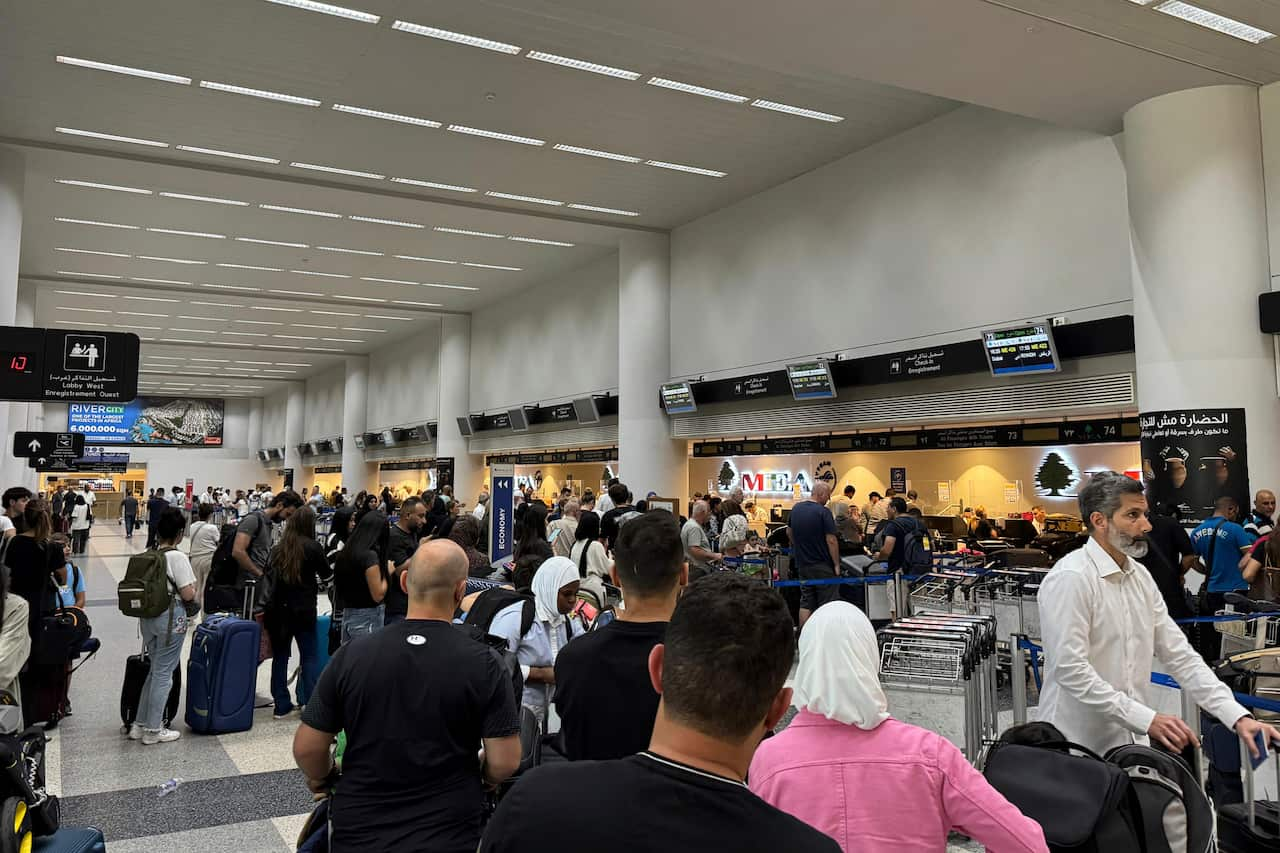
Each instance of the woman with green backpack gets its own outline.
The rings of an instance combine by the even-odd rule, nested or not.
[[[197,611],[194,573],[188,556],[177,549],[185,531],[186,521],[181,511],[171,507],[161,512],[157,525],[157,549],[136,555],[130,559],[125,577],[118,586],[121,611],[128,615],[138,616],[151,667],[143,686],[136,720],[128,732],[129,740],[140,740],[145,745],[176,741],[181,735],[163,725],[162,718],[170,691],[174,669],[178,665],[188,625],[189,615]]]

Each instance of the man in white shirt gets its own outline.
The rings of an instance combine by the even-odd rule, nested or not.
[[[1067,738],[1101,754],[1117,745],[1151,740],[1177,753],[1199,741],[1196,734],[1181,718],[1156,712],[1147,702],[1153,654],[1202,709],[1235,730],[1256,757],[1255,735],[1261,731],[1270,742],[1280,747],[1280,730],[1254,720],[1206,665],[1171,618],[1153,578],[1135,558],[1145,555],[1150,524],[1146,517],[1147,504],[1141,483],[1116,472],[1100,472],[1079,494],[1080,513],[1091,535],[1085,547],[1063,557],[1047,575],[1038,594],[1045,658],[1044,683],[1039,705],[1039,719],[1055,724]]]
[[[16,486],[5,490],[3,494],[3,511],[0,515],[0,537],[7,539],[16,535],[15,520],[21,517],[28,502],[33,496],[29,489],[20,486]]]
[[[198,496],[198,504],[212,504],[216,503],[212,486],[207,486],[206,491]]]

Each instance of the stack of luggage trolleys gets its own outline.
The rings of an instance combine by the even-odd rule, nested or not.
[[[1002,669],[1012,666],[1010,650],[1011,637],[1015,635],[1024,636],[1038,645],[1042,642],[1037,593],[1048,570],[1034,568],[993,569],[985,575],[975,590],[976,612],[983,615],[993,615],[997,623],[998,643]]]
[[[986,743],[998,736],[997,697],[996,617],[953,613],[921,612],[895,620],[878,632],[881,651],[881,678],[891,714],[897,719],[938,732],[957,745],[971,762],[977,763]]]

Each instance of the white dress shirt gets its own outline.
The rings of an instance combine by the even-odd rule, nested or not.
[[[1201,708],[1230,727],[1248,712],[1206,665],[1171,618],[1150,573],[1130,557],[1122,569],[1092,537],[1084,547],[1063,557],[1048,574],[1037,593],[1046,661],[1038,718],[1055,724],[1068,739],[1102,754],[1116,745],[1148,742],[1146,734],[1157,712],[1148,703],[1153,656],[1158,659]]]

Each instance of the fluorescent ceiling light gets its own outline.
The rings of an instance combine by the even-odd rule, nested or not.
[[[130,280],[140,282],[161,284],[184,285],[190,285],[193,283],[186,281],[173,280],[154,278],[131,277]]]
[[[228,318],[210,317],[202,317],[187,315],[178,315],[178,319],[183,319],[214,322],[229,322]]]
[[[301,243],[282,241],[278,241],[254,238],[242,237],[236,237],[235,240],[240,242],[296,248],[309,248],[309,244]]]
[[[321,339],[327,342],[352,343],[365,343],[366,341],[359,339],[346,339],[325,337]],[[290,336],[279,335],[275,337],[285,338]]]
[[[210,262],[203,260],[196,260],[173,258],[157,256],[136,256],[140,259],[189,265],[206,265]]]
[[[576,203],[572,203],[567,206],[573,209],[631,217],[640,216],[639,212]]]
[[[77,271],[57,270],[56,273],[60,275],[84,277],[89,277],[107,279],[120,279],[124,277],[117,275],[103,274]]]
[[[108,299],[113,298],[117,298],[117,294],[110,294],[68,290],[55,290],[55,293],[67,295],[73,295],[94,298]]]
[[[126,311],[119,311],[118,314],[124,316],[133,316],[159,318],[169,318],[171,315],[166,314]]]
[[[494,191],[486,191],[486,196],[543,205],[554,206],[562,206],[566,203],[560,201]]]
[[[76,321],[76,327],[93,327],[110,328],[113,324],[88,321]]]
[[[335,352],[339,353],[346,351],[341,348],[317,347],[305,347],[305,351],[324,352]]]
[[[299,162],[291,162],[289,166],[297,168],[364,178],[375,180],[381,180],[385,179],[385,175],[374,173],[322,165]]]
[[[320,100],[281,93],[206,80],[202,80],[199,85],[203,88],[223,92],[243,95],[270,100],[313,107],[320,106]]]
[[[308,312],[310,313],[320,315],[342,316],[343,317],[351,316],[349,312],[343,312],[313,309]]]
[[[639,79],[641,73],[619,68],[538,51],[530,51],[526,56],[531,59],[579,70],[633,81]]]
[[[289,374],[295,374],[298,372],[296,370],[273,368],[263,368],[262,372],[280,373]]]
[[[284,323],[277,321],[263,321],[257,320],[237,319],[232,322],[243,324],[256,325],[280,326]]]
[[[173,332],[186,333],[207,334],[214,330],[197,329],[187,328],[170,327],[169,331]],[[226,370],[233,370],[236,368],[223,368]]]
[[[372,282],[393,284],[408,285],[414,285],[418,284],[417,282],[405,280],[371,277],[361,277],[361,280]]]
[[[89,60],[67,56],[59,55],[55,57],[58,63],[109,72],[186,85],[191,85],[192,78],[183,76],[157,72],[139,68]]]
[[[455,132],[534,146],[546,145],[545,140],[515,135],[458,125],[449,125],[448,130]]]
[[[388,300],[378,298],[355,296],[339,295],[335,295],[334,298],[355,301],[379,303],[384,303]]]
[[[309,297],[314,297],[316,294],[309,292],[294,291],[277,289],[271,289],[267,292],[271,293],[283,295]]]
[[[718,90],[658,77],[652,77],[647,82],[648,84],[673,90],[734,103],[745,103],[749,98],[722,90]]]
[[[127,300],[142,301],[173,303],[177,303],[181,300],[170,298],[143,296],[126,295],[123,298]]]
[[[244,304],[233,303],[197,301],[193,301],[189,304],[211,307],[246,308]]]
[[[258,365],[264,365],[268,366],[273,364],[273,362],[261,361],[239,360],[234,361],[235,364]]]
[[[148,359],[165,360],[187,360],[186,357],[162,355],[149,355]],[[190,360],[205,361],[219,361],[214,359],[201,359],[193,358]]]
[[[255,306],[255,309],[261,311],[275,312],[292,313],[301,313],[303,309],[266,306]]]
[[[385,219],[372,217],[351,215],[348,218],[352,220],[374,224],[379,224],[400,227],[419,229],[426,228],[422,224],[406,221]]]
[[[380,16],[358,10],[312,0],[267,0],[267,2],[347,19],[355,21],[373,24],[379,23]]]
[[[416,318],[389,315],[371,314],[366,314],[365,316],[372,319],[379,319],[399,321],[415,321]]]
[[[392,26],[393,29],[465,45],[513,55],[517,55],[522,51],[521,47],[514,45],[480,37],[417,24],[396,19]]]
[[[275,364],[279,366],[292,367],[309,367],[312,365],[309,363],[302,363],[280,362],[275,362]]]
[[[113,312],[107,309],[88,308],[68,306],[57,306],[56,310],[63,311],[71,311],[87,313],[110,314]]]
[[[419,282],[418,285],[424,287],[465,291],[478,291],[477,287],[425,282]]]
[[[493,233],[439,226],[437,226],[433,229],[438,232],[448,233],[469,236],[503,239],[505,235]]]
[[[219,156],[243,160],[273,164],[279,164],[281,160],[277,158],[226,151],[227,150],[212,149],[193,146],[177,145],[176,150],[213,156]]]
[[[652,166],[672,170],[720,178],[725,177],[728,173],[720,171],[663,161],[647,160],[646,164]]]
[[[579,147],[562,144],[557,144],[552,147],[556,150],[604,159],[630,163],[641,163],[643,158],[610,152],[597,149]]]
[[[832,123],[837,123],[843,121],[844,117],[837,115],[766,100],[758,99],[753,101],[750,106]]]
[[[358,327],[343,327],[343,330],[348,331],[353,331],[371,333],[386,333],[385,329],[364,328]]]
[[[575,243],[522,236],[511,236],[506,239],[514,241],[527,243],[565,247],[573,247]]]
[[[301,349],[301,347],[290,345],[268,344],[262,343],[264,344],[257,344],[257,347],[284,350],[292,350],[296,351]]]
[[[312,329],[336,331],[337,327],[329,325],[298,323],[294,323],[293,326],[300,328],[307,328]]]
[[[252,292],[260,289],[254,287],[207,283],[204,283],[199,286],[210,288]],[[195,304],[218,304],[216,303],[192,303]]]
[[[67,185],[91,188],[95,188],[130,193],[152,195],[152,190],[119,185],[109,184],[87,181],[67,179],[56,179],[56,183]]]
[[[353,249],[340,247],[324,246],[316,246],[315,248],[319,250],[340,253],[369,256],[383,256],[385,253],[374,251]]]
[[[230,330],[222,332],[222,334],[230,336],[249,337],[267,337],[266,333],[245,332]]]
[[[223,359],[218,359],[198,357],[191,357],[187,360],[201,362],[222,363]],[[170,357],[166,356],[166,358],[180,358],[178,357]],[[153,356],[153,358],[158,358],[161,356]]]
[[[288,335],[289,334],[274,334],[270,337],[277,339],[299,340],[312,341],[318,340],[318,338],[314,336]]]
[[[129,254],[112,252],[71,248],[56,247],[54,251],[82,254],[86,254],[112,257],[123,258],[133,257]]]
[[[477,268],[512,271],[522,271],[523,268],[509,266],[489,264],[473,262],[462,262],[462,266]]]
[[[159,331],[162,327],[156,327],[128,324],[117,323],[113,324],[115,328],[128,329],[143,331]]]
[[[291,269],[291,273],[303,275],[325,277],[347,279],[351,278],[351,275],[327,272]]]
[[[457,264],[458,262],[453,260],[439,259],[415,256],[395,255],[394,257],[398,259],[413,261],[446,264]]]
[[[159,195],[163,197],[184,200],[204,202],[234,206],[249,206],[248,202],[241,201],[237,200],[180,193],[168,192],[160,192]]]
[[[226,239],[226,235],[208,232],[197,232],[173,229],[148,227],[146,230],[150,232],[169,235],[195,237],[215,239]]]
[[[140,226],[99,221],[60,217],[55,217],[55,221],[72,224],[77,224],[129,230],[139,230]]]
[[[423,187],[457,192],[470,193],[478,192],[475,188],[407,178],[394,177],[390,179],[392,182]]]
[[[139,138],[104,133],[64,127],[55,127],[55,132],[66,134],[140,145],[165,148],[169,147],[169,143]]]
[[[231,263],[217,263],[216,266],[223,268],[243,269],[259,271],[283,272],[283,268],[278,268],[250,265]]]
[[[204,340],[184,339],[161,338],[158,342],[165,343],[190,344],[197,344],[208,343]],[[186,383],[179,385],[173,385],[171,382],[171,387],[182,388],[191,387],[193,383]]]
[[[418,307],[441,307],[441,303],[431,303],[403,300],[393,300],[393,304],[408,305]]]
[[[327,218],[341,218],[341,214],[334,213],[309,209],[304,209],[285,206],[265,204],[258,204],[261,209]]]
[[[375,118],[407,124],[433,128],[441,127],[442,123],[428,119],[402,114],[369,109],[360,107],[342,104],[334,104],[332,110],[367,117]]]
[[[1253,44],[1257,44],[1275,37],[1274,33],[1254,27],[1239,21],[1178,0],[1169,0],[1153,7],[1157,11]]]

